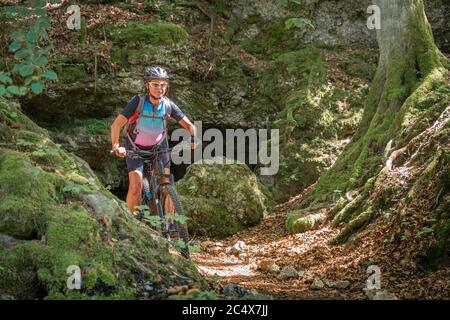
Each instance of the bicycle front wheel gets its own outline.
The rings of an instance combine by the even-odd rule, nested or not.
[[[167,184],[162,187],[161,192],[161,199],[163,204],[164,216],[174,214],[184,217],[185,216],[183,207],[182,206],[181,200],[173,185]],[[174,219],[173,224],[175,230],[169,230],[169,235],[172,240],[177,238],[182,240],[184,245],[182,247],[180,251],[184,258],[189,259],[190,255],[189,250],[189,240],[188,227],[186,222],[182,223],[178,219]]]

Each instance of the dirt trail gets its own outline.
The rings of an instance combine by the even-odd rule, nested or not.
[[[208,246],[199,253],[193,253],[193,259],[204,276],[210,279],[215,279],[221,286],[230,283],[238,284],[243,287],[256,289],[258,292],[271,295],[276,299],[337,299],[344,298],[363,299],[364,295],[361,289],[363,282],[353,278],[349,287],[345,291],[326,287],[322,289],[310,290],[314,278],[328,278],[334,280],[338,280],[332,269],[340,266],[339,280],[343,280],[349,262],[346,256],[342,256],[342,247],[328,245],[327,241],[337,234],[337,230],[325,228],[296,235],[288,235],[284,227],[286,212],[279,207],[279,210],[264,218],[260,225],[243,231],[225,240],[205,242],[209,239],[200,239]],[[297,271],[304,272],[299,278],[283,280],[277,278],[278,272],[272,273],[257,269],[260,262],[273,260],[281,269],[286,266],[293,266]],[[245,248],[240,251],[231,252],[227,247],[232,247],[239,241],[245,242]],[[362,278],[366,277],[363,272]]]
[[[327,242],[340,231],[326,226],[319,229],[301,234],[288,235],[284,227],[287,209],[300,199],[293,198],[291,202],[277,207],[275,211],[263,219],[262,223],[255,227],[243,231],[229,238],[222,240],[199,239],[203,244],[202,252],[192,254],[193,260],[202,274],[219,288],[229,283],[233,283],[245,288],[254,289],[261,293],[270,295],[275,299],[367,299],[363,289],[366,285],[367,277],[366,270],[369,265],[375,264],[381,267],[382,273],[382,289],[386,289],[401,299],[428,298],[450,298],[449,282],[450,268],[444,268],[432,273],[426,273],[417,269],[416,265],[409,260],[403,259],[394,248],[380,246],[380,241],[390,228],[383,222],[375,222],[367,233],[362,233],[358,240],[342,245],[332,245]],[[279,272],[271,273],[258,269],[259,262],[273,260],[281,269],[286,266],[292,266],[300,273],[300,277],[284,280],[278,279]],[[239,241],[245,242],[245,248],[240,251],[228,252]],[[329,280],[347,284],[342,287],[327,284]],[[319,279],[326,284],[319,289],[313,282]]]

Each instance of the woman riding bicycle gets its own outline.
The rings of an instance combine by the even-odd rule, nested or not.
[[[126,202],[130,211],[135,215],[137,211],[136,206],[140,206],[141,198],[144,163],[143,159],[132,159],[126,156],[126,150],[137,148],[144,150],[151,150],[158,146],[168,149],[168,144],[167,119],[174,118],[183,127],[190,132],[193,142],[196,135],[196,128],[175,103],[165,97],[169,87],[169,76],[166,70],[158,66],[147,69],[144,78],[144,83],[147,90],[146,94],[136,95],[120,113],[111,126],[111,135],[112,149],[118,157],[126,157],[126,162],[129,180],[129,184]],[[164,173],[163,182],[168,182],[170,173],[170,158],[168,153],[164,153],[162,157],[164,165]],[[125,146],[120,146],[119,141],[121,128],[127,124],[126,133]],[[190,148],[194,149],[196,144],[192,143]]]

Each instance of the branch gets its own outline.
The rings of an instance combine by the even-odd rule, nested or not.
[[[44,7],[42,8],[48,11],[54,10],[59,8],[63,6],[66,2],[66,0],[60,0],[60,3],[53,4],[49,2],[46,3],[48,4]]]

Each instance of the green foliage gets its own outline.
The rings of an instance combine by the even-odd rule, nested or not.
[[[280,6],[286,6],[289,2],[298,4],[302,4],[302,0],[276,0],[276,3]]]
[[[69,181],[64,187],[62,190],[64,192],[69,194],[73,196],[76,196],[80,194],[81,193],[87,193],[91,191],[91,189],[86,185],[76,183],[72,181]]]
[[[140,211],[144,212],[144,216],[143,220],[148,223],[152,226],[157,228],[161,228],[164,224],[168,224],[172,220],[182,224],[186,223],[188,219],[185,215],[181,215],[176,213],[172,214],[166,214],[164,218],[159,217],[161,216],[150,215],[150,208],[146,205],[140,205],[135,207]],[[181,239],[175,241],[170,241],[172,246],[179,251],[187,246],[188,246],[189,250],[191,253],[200,251],[200,248],[198,246],[194,246],[187,244]]]
[[[314,26],[311,20],[310,19],[298,18],[291,18],[285,21],[285,25],[286,29],[290,29],[294,27],[299,28],[309,27],[314,28]]]
[[[44,80],[57,80],[56,72],[50,70],[46,70],[48,63],[47,53],[51,50],[51,46],[44,46],[49,39],[48,32],[51,27],[50,19],[47,15],[47,11],[42,8],[48,3],[45,1],[28,1],[25,5],[21,6],[20,5],[4,7],[4,12],[10,19],[21,20],[27,18],[24,29],[12,32],[10,35],[12,41],[8,47],[9,51],[14,53],[14,61],[16,62],[11,70],[5,71],[0,71],[0,95],[9,98],[13,96],[23,96],[27,94],[31,88],[32,93],[37,94],[41,93],[45,86]],[[51,3],[58,3],[58,0],[52,0]]]
[[[301,29],[308,28],[315,28],[311,20],[310,19],[302,18],[294,17],[296,18],[290,18],[285,21],[285,27],[286,29],[297,28]],[[290,3],[294,4],[301,5],[303,1],[301,0],[276,0],[276,3],[280,6],[285,7],[289,5]]]
[[[434,231],[434,229],[430,227],[425,227],[423,228],[418,233],[417,231],[416,237],[420,238],[421,237],[427,234],[435,232]]]
[[[171,16],[174,12],[175,8],[178,4],[176,0],[163,1],[161,0],[147,0],[146,2],[145,0],[144,11],[153,13],[163,20]]]
[[[175,44],[186,40],[188,35],[186,31],[179,25],[170,23],[138,22],[133,21],[124,26],[117,26],[109,27],[108,30],[109,34],[114,42],[120,44],[121,46],[126,45],[140,43],[147,43],[150,39],[152,44],[156,45]]]

